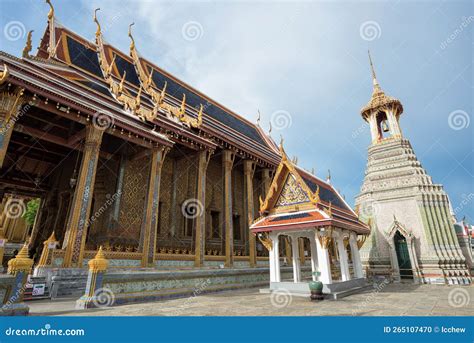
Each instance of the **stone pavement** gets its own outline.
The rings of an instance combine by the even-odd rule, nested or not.
[[[29,301],[31,315],[105,316],[283,316],[330,316],[334,315],[379,316],[399,316],[474,315],[473,299],[474,295],[474,287],[434,285],[392,284],[381,283],[376,288],[335,301],[326,300],[319,302],[312,302],[306,297],[291,296],[282,292],[271,294],[260,294],[258,289],[250,289],[209,294],[188,298],[177,299],[148,303],[126,305],[88,310],[75,310],[75,299],[52,301]]]

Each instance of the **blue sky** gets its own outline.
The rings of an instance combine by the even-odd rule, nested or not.
[[[374,2],[338,1],[330,2],[304,1],[300,2],[242,1],[223,2],[107,1],[53,1],[58,21],[86,38],[93,40],[95,29],[92,19],[93,9],[101,6],[100,17],[107,41],[128,53],[129,44],[127,30],[130,23],[135,21],[134,34],[138,49],[143,56],[250,120],[256,121],[258,108],[262,114],[261,126],[267,130],[273,113],[273,138],[278,141],[281,133],[285,138],[285,146],[289,156],[297,155],[300,166],[309,170],[314,167],[317,175],[324,178],[330,168],[333,182],[352,204],[361,186],[365,169],[370,134],[358,112],[370,98],[372,88],[366,49],[371,49],[379,82],[386,93],[401,100],[404,107],[401,124],[404,135],[409,138],[419,159],[435,182],[443,184],[460,219],[465,215],[474,223],[474,198],[473,105],[473,37],[474,13],[472,1],[408,1]],[[47,4],[38,0],[2,0],[0,6],[1,50],[19,56],[24,45],[27,30],[34,29],[34,42],[36,46],[46,26]],[[11,31],[12,22],[18,22],[19,32]]]

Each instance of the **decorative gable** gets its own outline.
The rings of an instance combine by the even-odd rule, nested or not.
[[[310,201],[308,195],[297,182],[295,177],[290,173],[287,177],[284,185],[276,202],[274,207],[286,206],[294,204],[304,203]]]

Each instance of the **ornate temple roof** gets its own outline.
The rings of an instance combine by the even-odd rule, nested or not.
[[[399,114],[403,113],[403,107],[401,103],[398,99],[388,96],[387,96],[381,88],[377,80],[374,68],[371,57],[369,51],[369,58],[372,76],[373,84],[373,90],[371,98],[367,105],[361,109],[361,114],[364,119],[372,112],[379,109],[386,108],[394,106],[399,108]]]
[[[163,92],[165,101],[176,107],[185,102],[186,115],[190,118],[198,118],[200,105],[203,110],[203,126],[212,130],[217,134],[221,134],[223,139],[232,138],[239,144],[243,144],[264,154],[271,155],[271,159],[278,158],[269,139],[258,126],[233,112],[165,71],[136,53],[135,44],[130,31],[129,35],[132,41],[129,55],[104,42],[103,46],[107,64],[112,65],[111,72],[112,77],[118,81],[124,79],[124,87],[131,97],[135,97],[142,87],[141,95],[143,103],[153,108],[153,97],[146,93],[142,72],[150,81],[151,88],[157,93]],[[51,36],[55,43],[54,60],[62,62],[69,68],[78,73],[74,75],[63,73],[63,75],[88,88],[112,99],[116,97],[109,91],[109,85],[105,82],[97,44],[77,35],[72,31],[54,22],[54,12],[48,22],[49,23],[42,40],[37,57],[41,59],[47,59],[50,54]]]
[[[253,233],[278,230],[295,230],[325,226],[339,227],[354,231],[360,234],[368,234],[370,230],[367,225],[359,221],[356,214],[334,188],[329,184],[306,171],[295,166],[288,158],[280,144],[280,152],[282,157],[265,200],[260,199],[260,213],[261,217],[254,221],[250,228]]]

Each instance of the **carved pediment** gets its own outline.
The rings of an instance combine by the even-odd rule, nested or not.
[[[275,204],[275,207],[286,206],[294,204],[302,203],[311,201],[308,195],[297,182],[295,177],[291,174],[288,174],[286,181]]]

